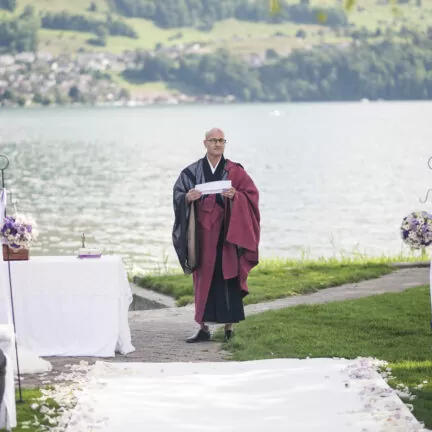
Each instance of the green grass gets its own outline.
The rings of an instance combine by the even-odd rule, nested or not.
[[[94,38],[94,35],[90,33],[85,33],[70,31],[51,30],[41,29],[39,33],[39,49],[44,52],[49,52],[54,55],[58,55],[65,52],[74,52],[83,47],[90,47],[90,45],[86,45],[87,41],[92,38]]]
[[[47,430],[43,428],[50,425],[46,418],[46,414],[41,414],[39,410],[35,410],[30,406],[35,403],[40,404],[38,400],[42,395],[40,389],[24,389],[22,392],[23,403],[17,402],[16,406],[17,412],[17,421],[18,425],[17,428],[13,429],[13,432],[38,432],[44,430]],[[56,410],[60,407],[52,400],[49,400],[43,404],[43,405]],[[44,427],[41,427],[34,426],[36,418],[39,424]],[[19,399],[18,391],[15,398]],[[5,429],[0,429],[0,432],[5,432]]]
[[[391,272],[395,269],[389,266],[389,262],[395,262],[419,259],[413,256],[407,257],[381,257],[373,258],[362,255],[351,257],[343,256],[339,258],[324,258],[313,260],[305,258],[298,260],[265,260],[250,273],[248,281],[250,293],[245,299],[245,304],[257,303],[295,295],[308,294],[324,288],[376,278]],[[140,278],[138,285],[172,297],[177,300],[177,305],[181,306],[193,302],[193,288],[191,276],[185,276],[179,272],[166,274],[148,275]]]
[[[233,360],[239,361],[274,358],[325,358],[337,357],[353,359],[359,356],[376,358],[387,361],[392,369],[394,378],[390,381],[391,385],[405,384],[417,398],[413,401],[415,417],[426,423],[427,428],[432,428],[432,337],[429,325],[430,319],[430,295],[428,286],[411,289],[402,293],[379,295],[357,300],[318,305],[293,307],[277,311],[269,311],[249,318],[237,326],[235,338],[224,347],[233,354]],[[415,388],[427,380],[422,389]]]

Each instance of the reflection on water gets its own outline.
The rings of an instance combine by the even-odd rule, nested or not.
[[[351,104],[305,104],[161,107],[126,109],[52,109],[2,111],[0,119],[0,152],[7,154],[12,163],[7,173],[8,186],[19,195],[19,210],[32,213],[38,222],[41,235],[31,254],[76,254],[82,232],[86,233],[89,246],[99,246],[107,253],[118,253],[137,268],[153,268],[161,265],[166,256],[170,265],[177,263],[171,243],[173,216],[171,191],[173,183],[182,168],[203,155],[202,137],[205,130],[217,125],[227,131],[227,157],[242,163],[258,185],[261,194],[262,232],[262,256],[299,256],[303,250],[309,250],[313,256],[333,254],[344,249],[352,252],[353,248],[373,254],[400,252],[399,226],[403,216],[412,211],[422,209],[431,210],[431,204],[420,204],[418,200],[432,184],[432,173],[425,164],[432,151],[428,146],[429,134],[428,119],[432,117],[432,103],[355,103]]]

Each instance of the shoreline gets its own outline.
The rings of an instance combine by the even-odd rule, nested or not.
[[[337,100],[321,100],[299,101],[285,100],[287,101],[256,101],[246,102],[234,100],[230,101],[222,100],[218,98],[206,100],[187,100],[176,99],[173,94],[173,98],[164,100],[148,99],[147,101],[133,100],[122,102],[87,104],[71,103],[73,104],[51,104],[47,105],[33,104],[22,106],[18,104],[0,104],[0,110],[4,111],[9,110],[38,110],[61,109],[104,108],[108,109],[117,108],[135,108],[185,106],[224,106],[267,105],[271,106],[288,105],[308,105],[327,104],[338,105],[342,104],[347,105],[387,103],[396,104],[419,103],[431,103],[432,99],[383,99],[371,100],[367,99]],[[275,112],[275,116],[279,115]]]

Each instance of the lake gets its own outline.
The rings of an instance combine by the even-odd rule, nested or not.
[[[426,164],[432,154],[431,137],[432,102],[385,102],[351,103],[216,105],[190,106],[154,106],[138,108],[55,108],[0,111],[0,151],[9,157],[11,164],[6,173],[7,186],[18,200],[18,210],[33,215],[38,222],[40,237],[30,253],[34,255],[74,255],[79,247],[81,234],[85,232],[88,246],[101,247],[105,253],[121,253],[131,270],[136,271],[178,264],[171,241],[173,219],[172,186],[182,168],[204,155],[203,132],[215,126],[225,130],[227,139],[226,156],[243,164],[259,188],[262,217],[261,257],[298,257],[305,253],[315,257],[356,251],[373,255],[385,253],[397,254],[403,249],[399,229],[402,218],[411,211],[432,209],[431,202],[422,205],[419,201],[432,186],[432,172]]]

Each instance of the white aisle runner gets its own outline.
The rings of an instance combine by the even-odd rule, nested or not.
[[[376,363],[368,359],[351,360],[315,359],[300,360],[292,359],[278,359],[251,362],[201,363],[122,363],[116,364],[98,363],[90,373],[90,380],[78,398],[78,404],[72,414],[67,432],[87,432],[91,431],[118,432],[167,432],[264,432],[313,432],[407,432],[424,430],[408,409],[376,371]]]

